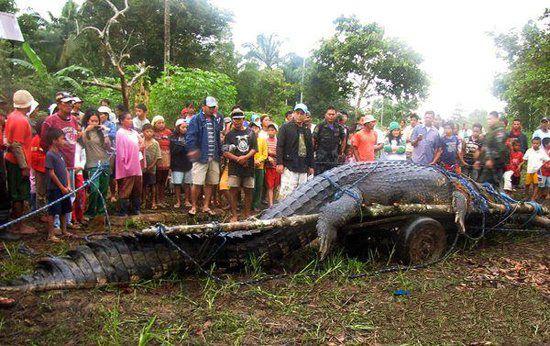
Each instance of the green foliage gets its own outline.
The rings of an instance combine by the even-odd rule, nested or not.
[[[239,73],[237,81],[238,99],[238,104],[246,110],[254,110],[273,115],[280,114],[284,114],[289,108],[285,102],[291,94],[291,85],[285,81],[283,71],[279,69],[269,69],[267,68],[260,70],[256,63],[247,63]]]
[[[85,101],[85,107],[99,107],[101,99],[107,99],[111,101],[111,108],[114,108],[118,104],[122,104],[122,97],[119,91],[108,88],[103,88],[95,86],[87,86],[83,89],[81,98]],[[114,78],[101,78],[100,81],[113,84],[117,82]]]
[[[233,81],[226,75],[221,73],[192,68],[186,68],[175,66],[170,66],[167,73],[163,73],[162,77],[157,80],[151,87],[150,100],[150,107],[154,114],[161,114],[167,118],[167,123],[172,125],[178,117],[186,101],[194,101],[195,105],[200,105],[203,99],[207,96],[213,96],[219,101],[220,111],[227,114],[235,103],[237,92]]]
[[[266,68],[271,69],[277,66],[281,62],[280,53],[280,47],[282,46],[282,42],[276,34],[259,34],[256,39],[256,43],[247,43],[243,46],[248,49],[248,53],[245,56],[247,59],[263,64]]]
[[[538,126],[540,117],[550,116],[550,25],[542,23],[550,17],[547,11],[544,16],[540,18],[541,24],[531,21],[524,26],[521,32],[512,32],[505,34],[492,34],[496,45],[500,49],[499,56],[509,64],[509,71],[498,76],[495,80],[493,90],[495,95],[508,103],[507,112],[515,117],[519,117],[526,128],[533,130]]]
[[[384,98],[386,99],[379,99],[374,101],[372,105],[372,111],[374,116],[378,121],[379,125],[383,127],[387,127],[391,121],[395,121],[399,122],[403,119],[407,117],[413,110],[417,108],[418,104],[416,101],[412,100],[408,101],[404,101],[404,100],[396,102],[390,99]]]

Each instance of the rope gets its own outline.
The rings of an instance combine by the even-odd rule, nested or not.
[[[2,230],[12,226],[13,225],[23,221],[40,213],[50,207],[61,201],[71,197],[71,196],[76,195],[77,192],[89,186],[92,182],[98,178],[101,173],[109,168],[109,164],[103,164],[99,163],[99,167],[97,171],[87,180],[83,184],[83,185],[58,199],[47,204],[40,208],[19,217],[4,224],[0,225],[0,230]],[[104,204],[105,211],[107,215],[107,205],[105,204],[105,200],[102,195],[102,201]],[[110,220],[109,222],[109,229],[110,227]]]

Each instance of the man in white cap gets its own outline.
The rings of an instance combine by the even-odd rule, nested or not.
[[[33,96],[26,90],[19,90],[14,93],[13,100],[14,110],[8,115],[4,134],[6,140],[7,152],[5,156],[8,182],[8,190],[13,203],[13,215],[16,219],[24,214],[24,202],[30,200],[30,152],[32,137],[32,130],[28,119],[26,115],[30,110],[34,100]],[[36,233],[35,229],[27,225],[23,221],[14,226],[12,232],[22,234],[29,234]]]
[[[281,185],[279,195],[279,199],[283,199],[289,195],[301,184],[307,182],[308,175],[313,175],[314,171],[313,145],[311,131],[305,125],[308,109],[305,104],[299,103],[294,108],[292,120],[282,125],[279,130],[277,142],[277,171],[281,176]]]
[[[203,101],[201,109],[190,121],[186,138],[186,143],[189,157],[193,162],[192,175],[193,179],[192,194],[192,206],[188,213],[194,216],[197,212],[197,205],[200,192],[202,186],[204,189],[204,201],[202,211],[212,215],[215,213],[210,209],[210,201],[212,196],[213,186],[219,184],[220,172],[219,164],[221,155],[221,139],[220,134],[222,129],[222,125],[214,115],[218,104],[214,97],[208,96]]]
[[[375,129],[376,121],[374,117],[370,114],[362,117],[359,122],[362,126],[362,129],[354,134],[351,139],[351,143],[354,156],[357,162],[368,161],[375,161],[375,153],[382,148],[382,144],[379,144],[378,138],[378,134]]]

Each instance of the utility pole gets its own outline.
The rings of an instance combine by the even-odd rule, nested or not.
[[[169,0],[164,0],[164,72],[166,73],[168,65],[170,64],[170,13]]]

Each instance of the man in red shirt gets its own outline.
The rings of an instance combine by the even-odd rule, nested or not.
[[[24,202],[30,200],[30,149],[32,138],[32,130],[28,119],[26,115],[30,111],[31,105],[34,100],[33,96],[27,90],[19,90],[14,93],[13,100],[15,110],[8,115],[4,131],[6,150],[5,160],[8,182],[8,189],[13,205],[12,211],[14,219],[22,216],[24,212]],[[27,225],[23,221],[14,226],[11,232],[22,234],[29,234],[36,233],[35,229]]]
[[[360,119],[360,123],[363,126],[361,130],[353,135],[351,140],[354,156],[357,162],[368,161],[375,161],[375,152],[379,151],[382,147],[382,144],[378,144],[378,138],[377,133],[374,129],[376,121],[372,115],[366,115]]]

